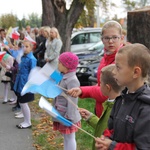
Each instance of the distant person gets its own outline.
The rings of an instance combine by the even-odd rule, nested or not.
[[[50,34],[50,39],[51,40],[47,41],[46,49],[44,57],[45,61],[50,63],[53,67],[53,68],[57,68],[58,64],[58,57],[59,57],[62,46],[62,42],[58,31],[57,28],[53,27],[52,29],[51,27]]]
[[[150,148],[150,115],[149,117],[150,111],[150,87],[146,83],[147,77],[149,72],[150,64],[150,50],[142,44],[136,44],[132,44],[125,46],[118,51],[115,58],[115,68],[113,73],[118,85],[126,87],[122,92],[120,96],[115,99],[115,102],[113,107],[111,113],[108,123],[108,129],[105,130],[103,134],[100,138],[96,138],[96,146],[95,144],[97,150],[149,150]]]
[[[38,32],[38,35],[36,37],[37,49],[39,47],[41,43],[45,40],[44,33],[44,27],[41,27]]]
[[[29,74],[32,69],[36,66],[37,61],[35,57],[33,55],[32,50],[33,46],[31,42],[27,40],[26,39],[23,43],[24,47],[24,54],[21,59],[21,63],[19,65],[18,74],[17,74],[14,86],[14,91],[16,92],[19,103],[21,107],[22,112],[24,117],[24,121],[15,127],[22,129],[31,128],[31,118],[30,109],[28,105],[28,102],[30,102],[34,100],[34,94],[30,93],[24,94],[26,95],[21,96],[21,92],[25,84],[27,83]]]
[[[27,33],[35,42],[35,34],[32,32],[31,27],[30,25],[27,25],[25,30],[25,34],[24,32],[25,36],[27,36]]]
[[[95,115],[87,110],[83,108],[79,108],[80,113],[83,119],[85,119],[88,124],[95,129],[94,134],[95,137],[100,137],[103,133],[103,132],[108,126],[108,121],[112,107],[113,107],[114,101],[116,97],[120,96],[122,88],[122,87],[118,85],[114,77],[113,76],[113,71],[116,65],[112,64],[107,66],[103,68],[102,67],[101,74],[101,78],[100,76],[101,83],[100,85],[102,93],[106,96],[108,96],[108,99],[103,104],[104,109],[102,114],[100,118],[99,118]],[[95,150],[95,140],[93,140],[93,145],[92,150]]]
[[[64,88],[66,89],[70,89],[74,87],[79,87],[80,85],[80,84],[76,76],[76,69],[79,61],[77,56],[74,54],[70,52],[63,52],[59,57],[58,70],[63,74],[63,78],[60,83],[59,85]],[[80,119],[81,121],[81,117],[78,109],[64,97],[60,95],[56,97],[53,102],[53,105],[60,114],[65,118],[69,120],[79,127],[81,126]],[[53,119],[53,129],[56,130],[57,130],[63,135],[64,139],[64,150],[75,150],[77,149],[75,136],[75,132],[79,131],[78,130],[78,128],[74,126],[69,126],[71,127],[66,126],[59,122],[54,118]],[[72,102],[77,105],[78,101],[78,98],[69,97]]]
[[[7,76],[6,77],[6,72],[9,71],[10,71],[11,67],[12,67],[14,62],[14,58],[10,55],[7,53],[6,53],[3,58],[1,62],[0,63],[1,69],[0,74],[1,72],[1,81],[4,85],[4,93],[3,98],[4,96],[2,104],[6,104],[8,102],[8,98],[9,84],[11,82],[11,78]]]
[[[51,28],[48,26],[44,27],[41,31],[43,31],[41,33],[41,37],[40,35],[39,40],[41,40],[41,42],[36,50],[35,49],[34,55],[37,59],[37,66],[43,67],[46,62],[44,59],[45,52],[47,45],[50,40],[50,32]]]
[[[97,78],[97,80],[98,84],[93,86],[82,86],[79,88],[74,88],[70,90],[69,91],[68,93],[72,96],[76,97],[80,96],[80,98],[91,98],[95,99],[96,103],[95,110],[95,114],[99,117],[101,116],[103,109],[102,103],[106,101],[108,97],[103,95],[100,88],[100,81],[101,69],[106,66],[110,64],[114,64],[115,62],[115,56],[117,52],[123,45],[124,37],[122,34],[122,29],[121,25],[117,22],[112,20],[105,23],[102,29],[102,38],[101,38],[104,45],[104,55],[100,62],[98,69]]]

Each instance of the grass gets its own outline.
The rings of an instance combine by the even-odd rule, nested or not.
[[[33,133],[34,147],[38,150],[63,150],[63,140],[62,136],[59,132],[53,131],[52,126],[53,126],[52,124],[51,117],[41,109],[38,105],[39,100],[40,96],[39,95],[35,95],[35,101],[33,101],[30,105],[30,106],[32,113],[32,124],[33,128],[32,129]],[[76,133],[77,149],[78,150],[89,150],[92,148],[92,144],[93,138],[88,135],[80,130]],[[94,111],[95,101],[91,99],[87,99],[83,100],[79,99],[78,107],[84,108],[92,112]],[[83,120],[81,121],[82,125],[82,129],[83,129],[92,134],[94,130]],[[49,103],[50,102],[53,100],[49,99]]]

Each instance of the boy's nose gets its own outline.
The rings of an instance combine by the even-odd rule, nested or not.
[[[112,72],[113,75],[115,75],[116,69],[114,68]]]

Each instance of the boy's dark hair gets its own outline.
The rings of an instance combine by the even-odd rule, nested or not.
[[[136,66],[140,67],[142,72],[142,76],[143,78],[147,77],[148,73],[149,75],[150,65],[150,50],[145,46],[142,44],[136,43],[134,44],[130,44],[121,48],[117,53],[120,54],[127,54],[128,64],[130,67],[134,67]]]
[[[116,92],[120,92],[122,89],[122,87],[118,85],[114,77],[113,76],[113,72],[112,71],[114,70],[115,66],[115,64],[111,64],[107,66],[106,65],[103,69],[102,67],[101,74],[101,80],[105,83],[103,84],[107,84],[111,85],[112,89]]]

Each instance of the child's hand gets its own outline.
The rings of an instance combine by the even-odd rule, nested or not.
[[[96,150],[108,150],[112,141],[112,140],[109,139],[102,135],[100,138],[96,138],[95,140],[95,144]]]
[[[88,119],[90,116],[91,114],[92,113],[87,110],[83,108],[78,108],[79,111],[81,116],[83,117],[81,118]]]
[[[67,94],[69,94],[71,96],[76,98],[77,97],[81,95],[82,93],[81,89],[79,88],[73,88],[69,90],[68,90]]]
[[[6,68],[6,64],[2,61],[0,63],[4,68]]]

